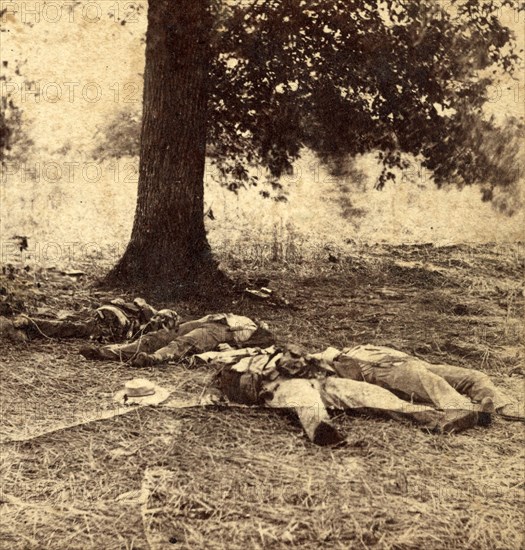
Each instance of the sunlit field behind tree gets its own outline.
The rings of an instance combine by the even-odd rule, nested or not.
[[[125,14],[123,2],[112,5],[96,20],[97,14],[77,8],[71,18],[51,16],[35,3],[36,16],[30,12],[9,17],[9,33],[2,33],[2,59],[11,67],[20,64],[20,75],[13,74],[10,81],[13,100],[22,110],[26,134],[34,143],[4,168],[1,185],[2,201],[1,235],[4,240],[15,234],[29,235],[34,243],[93,243],[92,249],[109,246],[122,251],[129,236],[135,208],[138,160],[136,156],[98,161],[93,156],[104,136],[108,123],[124,114],[140,119],[146,10]],[[206,204],[215,219],[206,218],[210,241],[215,251],[239,250],[254,238],[267,242],[290,235],[304,244],[358,242],[504,242],[520,240],[523,235],[523,173],[516,192],[501,191],[494,202],[482,202],[479,187],[435,189],[430,172],[422,169],[416,160],[381,192],[373,189],[380,169],[372,154],[357,159],[350,174],[340,178],[333,177],[310,152],[305,151],[295,165],[294,174],[281,178],[288,201],[278,202],[260,197],[260,188],[241,190],[237,195],[220,186],[212,165],[206,176]],[[505,80],[492,89],[487,111],[502,121],[508,116],[524,117],[525,88],[521,72],[519,81]],[[523,13],[518,15],[509,8],[502,8],[498,16],[518,33],[518,45],[524,45]],[[114,19],[127,18],[124,26]]]

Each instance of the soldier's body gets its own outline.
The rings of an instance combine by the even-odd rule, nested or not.
[[[88,359],[127,361],[136,366],[160,365],[190,356],[206,357],[218,370],[218,385],[229,399],[247,403],[294,409],[309,437],[317,443],[327,444],[340,442],[341,436],[330,421],[328,409],[362,409],[377,411],[397,419],[406,418],[431,431],[459,431],[487,421],[492,412],[513,419],[524,419],[524,412],[495,386],[488,376],[478,371],[442,364],[432,364],[394,349],[370,345],[362,345],[342,350],[330,348],[321,354],[311,354],[295,350],[293,346],[279,348],[269,347],[275,341],[267,327],[246,317],[232,314],[214,314],[181,324],[177,314],[171,310],[148,311],[146,326],[161,328],[147,332],[141,329],[139,337],[128,343],[84,347],[80,352]],[[90,328],[79,323],[52,321],[32,322],[26,325],[36,335],[53,329],[58,336],[85,337]],[[119,322],[122,304],[99,307],[106,320],[113,316]],[[214,351],[229,346],[240,348],[236,350]],[[140,304],[143,313],[147,304]]]
[[[330,421],[328,409],[361,409],[374,410],[398,419],[406,418],[427,429],[434,431],[459,431],[487,421],[491,413],[522,419],[523,414],[504,393],[497,389],[488,376],[478,371],[447,365],[435,365],[390,348],[367,345],[341,350],[330,348],[321,354],[293,353],[293,346],[288,349],[266,347],[272,340],[270,332],[246,317],[229,314],[216,314],[151,333],[130,344],[115,344],[84,352],[86,357],[110,360],[128,360],[138,366],[158,365],[193,355],[207,358],[219,371],[218,384],[228,398],[246,403],[294,409],[309,437],[316,442],[330,444],[342,439]],[[240,349],[208,353],[226,345],[235,346]]]

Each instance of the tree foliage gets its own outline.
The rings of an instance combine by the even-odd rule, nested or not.
[[[499,6],[514,6],[513,2],[473,1],[469,0],[441,3],[430,0],[377,2],[356,0],[260,0],[250,5],[224,6],[217,22],[215,48],[217,53],[211,81],[213,86],[210,101],[210,143],[218,165],[236,179],[247,164],[263,164],[276,177],[290,170],[302,147],[308,147],[325,160],[377,150],[385,168],[379,180],[379,186],[394,175],[389,168],[402,166],[402,152],[422,156],[425,168],[431,169],[438,184],[452,181],[470,184],[490,179],[494,185],[508,183],[481,148],[483,139],[472,135],[473,123],[501,147],[505,145],[512,124],[500,129],[493,121],[481,122],[490,87],[498,73],[515,71],[519,59],[511,31],[500,23],[496,15]],[[491,76],[481,76],[488,69],[492,70]]]
[[[128,108],[115,113],[103,127],[94,136],[98,144],[91,153],[94,159],[119,158],[126,156],[134,156],[138,155],[140,148],[140,116],[135,112]]]
[[[212,63],[208,109],[208,154],[231,190],[259,182],[250,167],[267,168],[270,182],[277,186],[280,175],[290,172],[302,149],[309,148],[328,164],[375,150],[383,167],[377,186],[395,178],[395,168],[405,168],[407,154],[423,158],[422,167],[432,171],[437,185],[483,183],[486,189],[514,184],[518,171],[519,137],[523,132],[523,123],[513,118],[502,125],[484,117],[484,107],[499,76],[515,73],[520,61],[512,31],[497,18],[498,8],[516,9],[513,0],[498,2],[491,0],[394,0],[387,2],[359,0],[258,0],[214,3],[215,24],[212,40]],[[128,155],[136,140],[124,136],[115,120],[105,142],[124,143]]]
[[[18,77],[20,74],[20,64],[17,64],[14,68],[10,67],[9,62],[3,59],[1,67],[0,82],[0,88],[2,92],[0,99],[0,167],[5,167],[8,162],[19,162],[26,159],[29,149],[33,144],[27,133],[24,125],[28,123],[23,117],[23,112],[19,105],[14,101],[14,95],[13,88],[9,86],[10,82],[10,78],[13,73]],[[2,10],[0,10],[0,19],[2,15]]]
[[[18,112],[11,97],[6,93],[2,93],[0,100],[0,163],[4,165],[11,149],[14,135],[13,118]],[[7,78],[6,74],[2,73],[0,76],[0,85],[4,89]],[[6,65],[6,61],[3,64],[3,69],[7,68]]]

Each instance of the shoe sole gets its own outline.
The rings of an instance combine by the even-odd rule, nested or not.
[[[443,423],[439,428],[440,433],[458,433],[465,430],[475,427],[479,421],[479,417],[477,412],[465,412],[464,414],[458,413],[457,417]]]
[[[313,442],[318,445],[323,446],[335,446],[344,444],[346,442],[346,438],[333,426],[326,422],[321,422],[317,427],[313,438]]]

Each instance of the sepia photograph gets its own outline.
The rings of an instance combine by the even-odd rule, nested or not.
[[[0,0],[0,550],[285,550],[524,550],[525,538],[525,1],[511,0]]]

